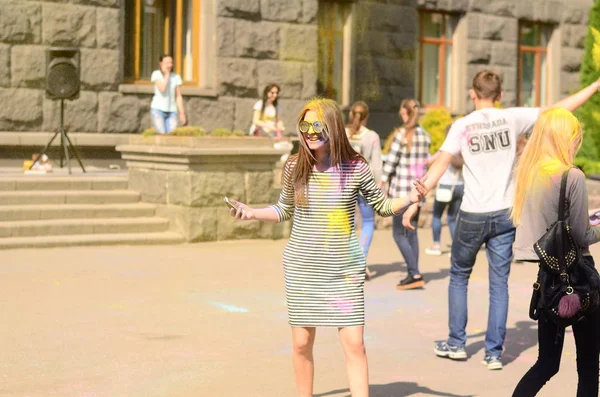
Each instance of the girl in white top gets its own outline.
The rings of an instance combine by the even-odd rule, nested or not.
[[[441,234],[442,224],[441,219],[444,211],[447,206],[447,220],[450,231],[451,238],[453,237],[460,208],[464,192],[464,184],[462,174],[463,157],[459,154],[452,157],[451,163],[446,171],[439,180],[438,188],[451,190],[451,197],[450,201],[439,201],[436,196],[433,203],[432,220],[433,244],[431,248],[426,248],[425,253],[429,255],[442,255],[441,244]],[[439,151],[428,160],[428,165],[431,165],[439,156]],[[445,133],[448,134],[451,124],[446,129]]]
[[[181,125],[186,125],[186,119],[181,91],[182,80],[180,76],[172,72],[173,66],[173,58],[170,54],[165,54],[160,57],[160,69],[153,72],[151,76],[151,82],[154,83],[154,96],[151,103],[151,116],[153,124],[157,132],[161,134],[168,133],[177,127],[178,119]]]
[[[382,172],[382,168],[381,147],[379,135],[374,131],[367,128],[366,126],[369,116],[369,106],[363,101],[358,101],[353,104],[349,113],[349,123],[346,127],[346,133],[353,148],[364,157],[373,173],[376,180],[380,180]],[[367,202],[363,196],[359,194],[357,202],[361,218],[361,232],[359,242],[366,259],[372,241],[375,224],[375,211]],[[366,279],[368,280],[376,274],[366,267]]]
[[[263,92],[263,98],[255,103],[254,108],[252,125],[250,128],[249,135],[256,136],[281,137],[284,130],[284,126],[279,114],[278,98],[280,90],[278,85],[273,83],[266,86]]]

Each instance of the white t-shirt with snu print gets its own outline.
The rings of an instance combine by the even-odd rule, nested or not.
[[[481,213],[497,211],[512,207],[514,198],[514,183],[513,172],[516,160],[517,137],[531,130],[539,116],[539,108],[509,108],[505,109],[485,108],[473,112],[465,117],[454,122],[440,150],[453,154],[461,153],[464,159],[463,172],[465,191],[460,210],[473,213]]]

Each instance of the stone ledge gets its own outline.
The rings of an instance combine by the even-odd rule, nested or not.
[[[138,135],[136,134],[91,133],[80,133],[76,132],[67,134],[75,146],[88,147],[115,147],[130,142],[130,138]],[[45,146],[55,133],[53,132],[0,132],[0,146]],[[60,136],[57,136],[51,146],[60,146]]]
[[[117,87],[119,92],[125,94],[131,94],[154,95],[154,86],[150,84],[121,84]],[[182,86],[182,96],[194,96],[216,98],[218,95],[218,90],[214,88],[210,88],[190,87]]]

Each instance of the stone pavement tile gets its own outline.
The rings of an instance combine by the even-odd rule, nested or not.
[[[295,395],[289,327],[287,323],[281,257],[286,241],[248,240],[175,246],[101,247],[6,250],[0,265],[0,345],[3,357],[0,361],[0,395],[8,397],[84,396],[91,397],[185,397],[189,396],[228,397],[274,397]],[[528,319],[527,310],[531,285],[536,272],[535,266],[514,263],[510,281],[510,308],[503,371],[488,371],[481,364],[488,303],[487,267],[484,251],[480,252],[469,287],[468,362],[454,362],[433,356],[433,342],[447,337],[447,312],[448,256],[421,256],[421,267],[428,281],[424,290],[398,291],[394,287],[406,270],[389,230],[376,231],[368,262],[379,274],[365,285],[367,323],[364,335],[370,364],[371,397],[432,396],[468,397],[509,397],[517,381],[536,360],[536,324]],[[317,330],[315,396],[326,397],[349,396],[342,352],[336,329],[321,328]],[[576,387],[575,353],[572,335],[567,333],[560,372],[538,396],[573,395]],[[431,243],[431,229],[419,230],[422,250]]]

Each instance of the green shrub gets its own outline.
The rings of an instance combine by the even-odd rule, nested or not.
[[[153,136],[157,134],[157,132],[155,128],[147,128],[149,129],[145,129],[142,133],[143,136]]]
[[[191,137],[199,136],[203,136],[207,133],[206,132],[202,127],[196,126],[181,126],[183,127],[178,127],[173,130],[169,133],[169,135],[178,136],[193,136]]]
[[[164,135],[179,136],[203,136],[207,133],[202,127],[196,126],[185,126],[181,127],[177,127],[168,134]],[[155,128],[150,128],[143,131],[142,135],[147,137],[159,135]]]
[[[445,139],[447,126],[453,122],[452,116],[446,108],[435,108],[426,112],[420,121],[421,126],[431,135],[431,142],[430,153],[434,153],[438,151]]]
[[[219,128],[212,130],[210,134],[212,136],[230,136],[234,133],[229,129],[225,128]]]
[[[590,160],[592,159],[581,157],[577,157],[574,162],[577,167],[581,168],[583,172],[587,175],[588,174],[600,174],[600,161]]]
[[[244,131],[240,130],[234,130],[232,133],[233,136],[245,136],[247,135]]]
[[[576,115],[582,123],[586,132],[588,139],[584,138],[583,145],[578,157],[584,157],[588,159],[594,159],[598,158],[598,149],[600,146],[600,114],[598,110],[600,107],[600,96],[594,94],[581,108],[577,110]],[[594,46],[596,46],[596,52],[598,52],[599,38],[595,38],[594,32],[599,37],[598,31],[600,31],[600,1],[595,1],[589,13],[588,32],[585,43],[585,50],[580,73],[580,86],[583,87],[587,86],[598,79],[600,75],[598,60],[594,58]]]

